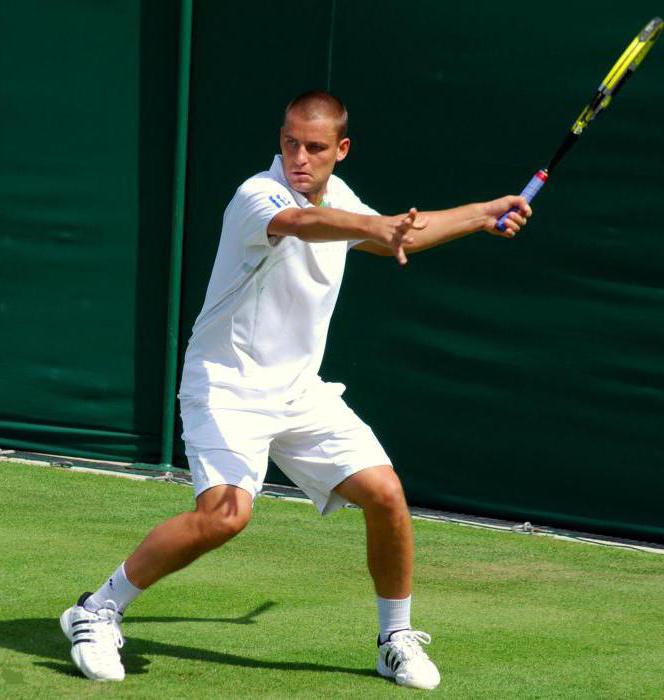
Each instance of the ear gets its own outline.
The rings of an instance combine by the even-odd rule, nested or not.
[[[339,162],[345,159],[348,154],[350,146],[350,139],[347,137],[341,140],[337,146],[337,150],[336,161]]]

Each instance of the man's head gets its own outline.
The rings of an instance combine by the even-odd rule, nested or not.
[[[285,175],[291,187],[304,195],[313,203],[319,203],[325,191],[328,179],[337,163],[345,158],[349,149],[350,141],[346,135],[348,118],[346,108],[339,99],[323,91],[309,91],[292,100],[286,108],[280,138],[280,142]]]

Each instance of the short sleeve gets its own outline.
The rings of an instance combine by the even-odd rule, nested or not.
[[[278,237],[267,235],[267,228],[273,217],[281,211],[298,206],[287,188],[270,178],[261,178],[257,177],[245,182],[238,190],[236,197],[236,206],[233,213],[237,225],[241,230],[241,236],[245,246],[273,246]]]
[[[379,212],[367,205],[354,195],[356,202],[354,209],[353,208],[354,213],[377,216],[380,215]]]
[[[334,197],[331,206],[340,208],[345,211],[363,215],[376,216],[380,215],[379,212],[364,203],[343,180],[334,175],[332,175],[330,180],[334,188]],[[347,250],[365,241],[364,239],[347,240]]]
[[[349,210],[358,214],[374,216],[378,216],[381,214],[363,202],[349,189],[350,194],[349,201]],[[364,242],[364,239],[359,239],[355,240],[349,240],[347,243],[347,250],[349,250],[360,243]]]

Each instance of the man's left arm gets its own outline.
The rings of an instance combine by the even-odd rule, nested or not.
[[[480,231],[484,231],[500,237],[513,238],[526,223],[533,212],[524,197],[509,195],[489,202],[470,204],[446,210],[422,212],[416,212],[416,222],[424,226],[409,230],[409,235],[412,241],[404,244],[403,249],[406,254],[422,251]],[[353,248],[379,255],[393,255],[391,249],[379,243],[371,241],[364,241]],[[508,211],[509,213],[505,223],[505,230],[501,231],[495,228],[498,219]]]

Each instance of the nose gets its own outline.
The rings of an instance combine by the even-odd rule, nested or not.
[[[295,155],[295,161],[297,165],[305,165],[307,161],[307,152],[305,144],[300,144],[297,148]]]

